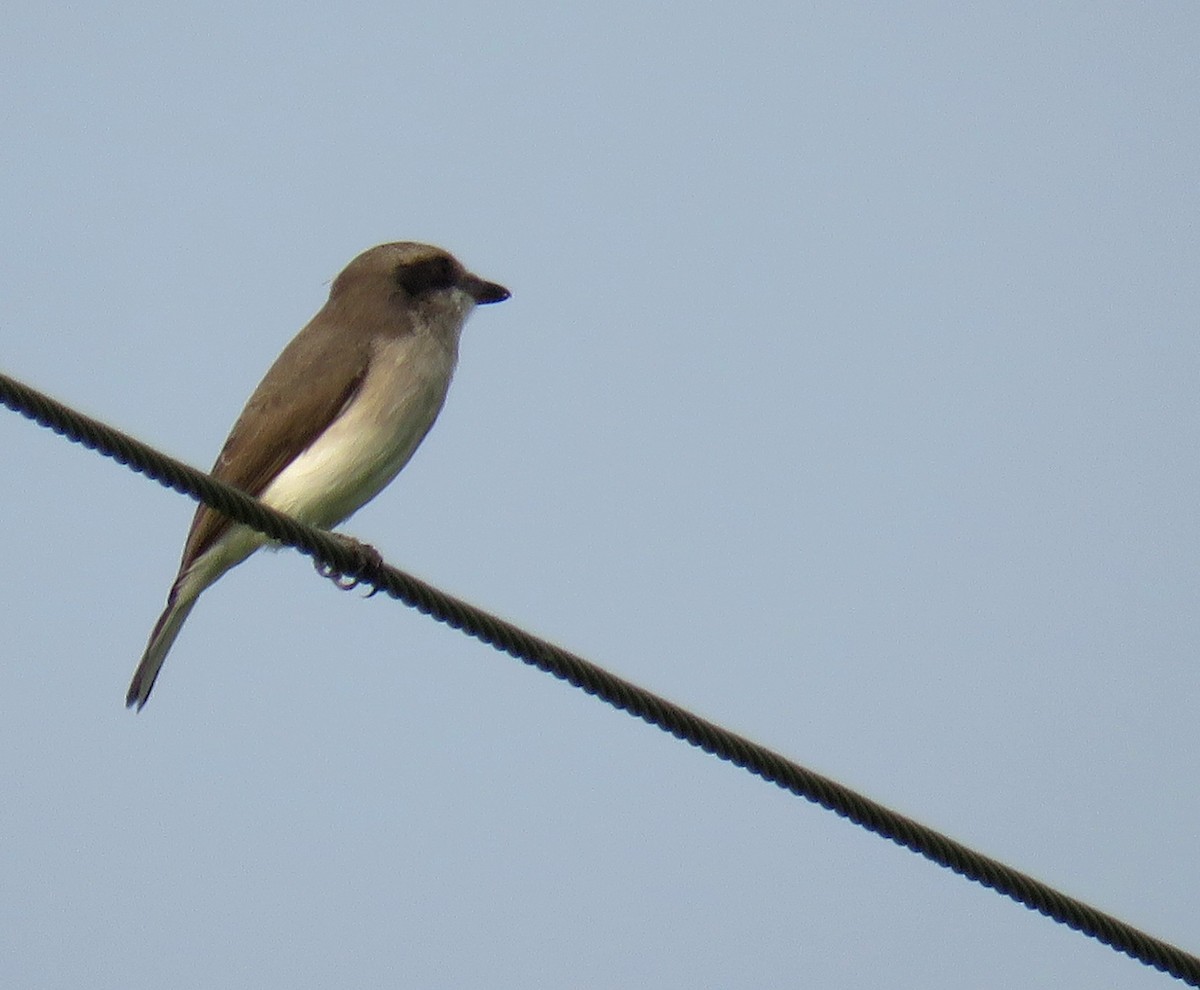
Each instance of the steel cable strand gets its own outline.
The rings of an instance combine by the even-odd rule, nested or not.
[[[783,757],[711,723],[568,652],[530,636],[495,617],[436,592],[416,580],[410,590],[385,579],[382,589],[391,596],[407,600],[421,611],[624,710],[717,757],[734,764],[955,872],[1153,967],[1200,987],[1200,961],[1031,877],[975,851]]]
[[[197,470],[0,373],[0,403],[63,436],[99,452],[172,489],[199,499],[221,512],[311,556],[335,574],[353,576],[422,612],[658,727],[712,755],[736,765],[955,872],[1193,986],[1200,987],[1200,959],[1162,941],[887,808],[831,780],[696,715],[589,662],[395,568],[380,564],[346,541],[294,521]]]

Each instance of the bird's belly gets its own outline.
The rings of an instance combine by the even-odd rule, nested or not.
[[[366,377],[357,394],[330,426],[274,479],[261,496],[265,503],[323,529],[335,526],[377,495],[404,467],[433,424],[443,404],[456,358],[442,343],[422,336],[386,342],[375,351]]]

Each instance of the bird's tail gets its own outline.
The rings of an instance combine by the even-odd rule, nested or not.
[[[147,701],[166,656],[199,597],[199,590],[188,587],[182,577],[171,589],[166,607],[153,628],[147,647],[133,676],[126,698],[126,706],[140,711]]]

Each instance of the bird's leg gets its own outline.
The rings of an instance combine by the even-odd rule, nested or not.
[[[330,579],[340,590],[352,590],[365,580],[375,584],[373,577],[381,572],[384,563],[382,555],[374,547],[341,533],[332,532],[328,534],[338,542],[355,557],[355,570],[367,574],[366,578],[346,574],[318,560],[314,560],[314,566],[320,576]],[[366,597],[371,597],[380,590],[377,584]]]

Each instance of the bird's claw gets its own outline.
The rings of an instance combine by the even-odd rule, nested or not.
[[[314,566],[319,575],[330,580],[341,590],[353,590],[365,580],[373,582],[370,575],[380,572],[384,564],[382,556],[374,547],[342,534],[330,534],[355,556],[355,569],[361,572],[366,572],[368,576],[364,577],[344,573],[335,567],[320,561],[314,561]],[[376,584],[366,597],[371,597],[381,589]]]
[[[332,581],[340,590],[351,590],[361,583],[361,579],[355,576],[343,574],[332,567],[319,561],[315,561],[314,565],[319,575]]]

